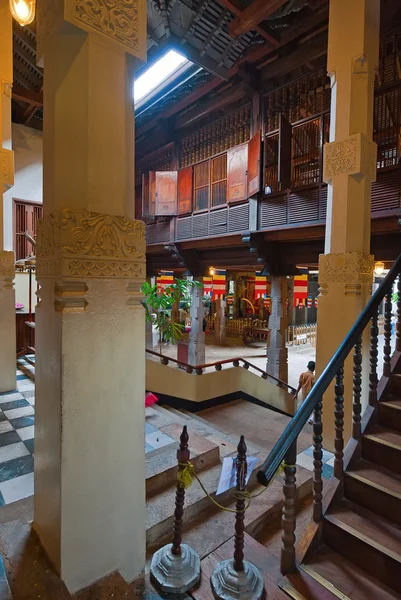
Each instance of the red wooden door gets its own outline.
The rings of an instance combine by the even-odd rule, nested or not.
[[[177,180],[178,209],[178,215],[186,214],[192,212],[193,200],[193,171],[192,167],[188,167],[178,171]]]
[[[279,145],[278,168],[278,181],[281,185],[283,189],[291,187],[291,169],[292,147],[292,127],[282,113],[279,114]]]
[[[261,151],[261,136],[259,131],[255,136],[253,136],[249,142],[248,147],[248,198],[256,194],[260,191],[260,185],[261,181],[260,177]]]
[[[156,216],[175,216],[177,213],[177,171],[161,171],[155,173],[156,204],[155,213]]]
[[[246,143],[227,150],[227,202],[235,202],[247,199],[247,177],[248,155],[248,144]]]

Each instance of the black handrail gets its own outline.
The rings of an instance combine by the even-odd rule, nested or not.
[[[257,474],[258,481],[263,485],[268,485],[275,475],[287,453],[298,437],[314,409],[321,400],[324,394],[357,341],[361,336],[373,316],[378,310],[385,296],[392,291],[393,284],[401,271],[401,253],[387,275],[350,330],[311,390],[307,397],[301,405],[266,459]]]
[[[220,370],[223,365],[232,363],[237,367],[241,361],[246,369],[252,368],[260,373],[263,379],[271,379],[276,382],[278,387],[283,388],[287,388],[293,395],[297,391],[289,384],[270,374],[243,358],[239,357],[225,359],[209,363],[194,366],[146,348],[145,352],[153,356],[156,356],[161,359],[162,364],[167,365],[170,361],[186,369],[190,373],[195,372],[197,375],[202,374],[204,369],[215,367],[216,370]]]

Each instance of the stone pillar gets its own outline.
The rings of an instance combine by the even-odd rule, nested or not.
[[[325,254],[319,257],[319,299],[317,345],[317,371],[321,372],[365,306],[370,296],[373,279],[374,258],[370,254],[371,194],[371,183],[375,180],[377,148],[372,140],[373,122],[374,83],[379,54],[379,32],[380,0],[333,0],[330,4],[328,58],[328,69],[331,79],[332,92],[330,142],[324,149],[324,179],[328,184],[328,205],[326,231]],[[352,432],[352,367],[349,361],[345,366],[344,439],[346,443]],[[323,416],[324,444],[329,449],[333,449],[334,429],[334,395],[331,390],[324,398]],[[367,359],[366,346],[363,353]],[[365,377],[368,371],[364,368]]]
[[[11,147],[11,104],[13,73],[12,34],[12,20],[8,0],[0,0],[0,189],[1,197],[0,206],[0,393],[16,389],[16,335],[14,279],[15,275],[15,252],[5,250],[4,241],[4,227],[12,227],[11,223],[3,223],[3,194],[14,184],[14,159]]]
[[[36,370],[35,469],[34,527],[46,552],[72,594],[117,570],[128,583],[143,573],[145,558],[144,392],[145,388],[145,329],[140,287],[145,279],[145,250],[144,223],[134,220],[134,188],[133,55],[141,56],[146,36],[144,6],[135,0],[116,0],[111,10],[97,2],[98,11],[89,3],[73,0],[41,0],[38,9],[38,55],[44,57],[44,217],[38,226],[37,243],[37,277],[39,284],[36,337],[37,358]]]
[[[191,320],[191,329],[189,334],[188,363],[194,366],[204,364],[206,363],[205,354],[205,333],[203,330],[204,308],[203,301],[204,290],[203,283],[203,277],[193,278],[200,283],[200,286],[193,286],[191,290],[191,306],[190,310]]]
[[[216,310],[215,333],[215,341],[217,345],[224,345],[226,341],[226,301],[222,299],[216,299]]]
[[[267,349],[267,365],[266,369],[268,373],[286,382],[288,381],[288,353],[286,345],[287,313],[286,315],[288,292],[287,278],[283,276],[271,278],[271,314],[269,318],[270,339],[270,343]]]

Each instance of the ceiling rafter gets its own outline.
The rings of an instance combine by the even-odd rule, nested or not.
[[[272,34],[268,32],[260,26],[256,26],[255,31],[266,40],[270,44],[272,48],[278,47],[280,43],[278,39]],[[218,0],[221,5],[225,7],[236,17],[241,14],[241,9],[237,5],[235,0]]]
[[[281,8],[288,0],[255,0],[229,24],[229,30],[232,35],[237,36],[247,32],[255,28],[262,21],[267,19],[272,14]]]

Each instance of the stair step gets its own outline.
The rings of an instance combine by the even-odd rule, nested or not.
[[[401,592],[401,581],[399,577],[401,566],[401,528],[384,518],[348,500],[342,500],[327,513],[324,520],[323,535],[324,542],[363,568],[368,566],[369,572],[389,586]]]
[[[232,513],[220,510],[211,503],[209,499],[205,497],[198,483],[194,482],[192,486],[187,490],[185,500],[183,537],[186,543],[196,550],[202,558],[208,555],[223,543],[234,535],[234,525],[235,517]],[[283,497],[282,488],[282,477],[277,477],[265,492],[251,501],[251,505],[245,514],[245,531],[255,539],[265,526],[281,514]],[[148,530],[147,534],[148,548],[148,553],[168,542],[172,532],[175,489],[171,488],[168,492],[154,498],[147,502],[148,520]],[[312,473],[306,469],[300,468],[297,472],[297,500],[301,500],[312,493]],[[217,467],[201,474],[200,478],[209,492],[216,491],[220,472]],[[235,489],[218,496],[216,500],[225,507],[235,508]],[[256,485],[256,468],[251,477],[249,489],[255,495],[264,488]]]
[[[343,600],[401,600],[401,595],[373,577],[370,573],[359,567],[339,553],[326,546],[321,546],[310,558],[307,562],[307,565],[302,565],[300,569],[306,569],[307,573],[321,583],[327,582],[334,596]]]
[[[385,401],[378,403],[378,422],[381,426],[390,428],[401,432],[401,399],[397,396],[388,396]]]
[[[362,455],[364,459],[380,465],[396,473],[401,473],[401,432],[379,426],[375,426],[369,433],[364,435],[362,439]]]
[[[344,481],[345,487],[344,492],[346,498],[386,518],[391,514],[391,519],[399,525],[401,525],[401,477],[376,464],[362,460],[353,469],[346,472]]]
[[[146,494],[148,498],[162,491],[176,482],[177,470],[177,449],[179,444],[178,440],[182,430],[181,424],[170,424],[159,430],[177,440],[176,444],[169,445],[164,452],[160,452],[146,456]],[[219,446],[211,441],[198,435],[188,428],[190,444],[190,459],[197,472],[201,472],[208,468],[220,463],[220,455]]]
[[[401,396],[401,374],[395,374],[393,373],[391,377],[391,385],[392,393]]]
[[[308,572],[301,567],[301,568],[298,572],[288,575],[279,582],[279,588],[286,592],[287,595],[294,600],[334,600],[337,598],[342,598],[342,600],[348,600],[344,595],[338,596],[333,590],[329,582],[318,581],[316,577],[311,576]]]

